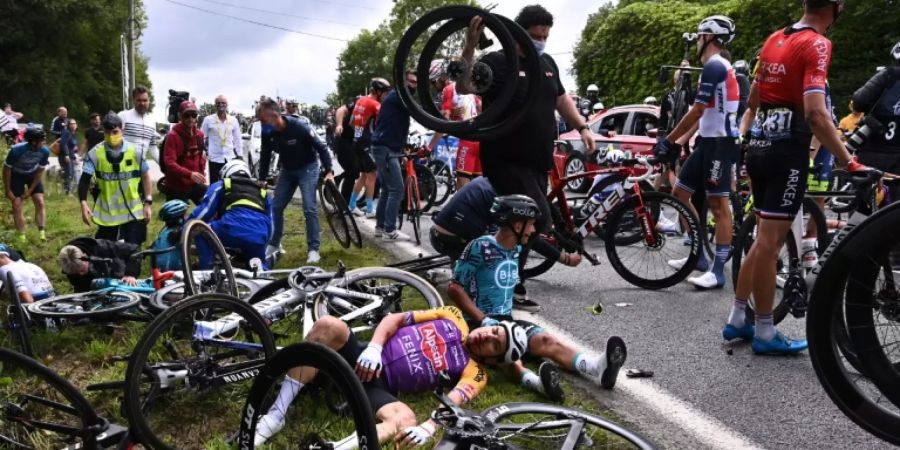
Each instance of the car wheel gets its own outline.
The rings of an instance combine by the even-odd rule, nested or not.
[[[582,173],[586,171],[585,161],[579,156],[572,156],[567,161],[565,167],[565,176],[568,177]],[[580,178],[569,181],[567,185],[568,190],[579,193],[585,193],[590,186],[588,178]]]

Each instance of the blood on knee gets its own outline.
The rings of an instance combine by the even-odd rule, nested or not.
[[[558,338],[548,333],[539,333],[531,338],[529,342],[529,349],[531,353],[538,354],[543,351],[559,344]]]

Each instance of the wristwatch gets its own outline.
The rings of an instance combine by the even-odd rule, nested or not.
[[[580,133],[585,130],[588,129],[587,125],[582,125],[578,127],[576,127],[576,130]]]
[[[145,198],[143,203],[147,205],[152,205],[153,201],[152,197],[148,197],[150,196],[146,197]]]

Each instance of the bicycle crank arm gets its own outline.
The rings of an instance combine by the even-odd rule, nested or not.
[[[601,264],[601,263],[597,256],[593,254],[591,254],[586,251],[582,249],[578,251],[582,256],[590,262],[593,266],[597,266]]]

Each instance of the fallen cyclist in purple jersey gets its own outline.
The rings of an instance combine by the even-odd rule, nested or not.
[[[380,442],[394,441],[404,447],[424,444],[436,433],[438,425],[430,419],[417,425],[415,413],[409,406],[397,399],[398,394],[432,391],[439,386],[439,375],[445,372],[456,384],[447,397],[460,406],[477,396],[487,384],[487,374],[482,366],[518,361],[527,350],[526,330],[511,322],[500,322],[495,326],[483,327],[470,332],[461,312],[455,306],[427,310],[392,314],[384,318],[376,329],[370,342],[360,342],[344,322],[329,316],[320,317],[305,340],[322,344],[337,351],[356,370],[378,421],[377,429]],[[301,367],[290,370],[271,409],[258,421],[254,442],[256,446],[261,445],[283,428],[288,408],[303,388],[314,380],[316,373],[314,368]],[[334,445],[335,450],[355,449],[358,442],[355,434]]]

